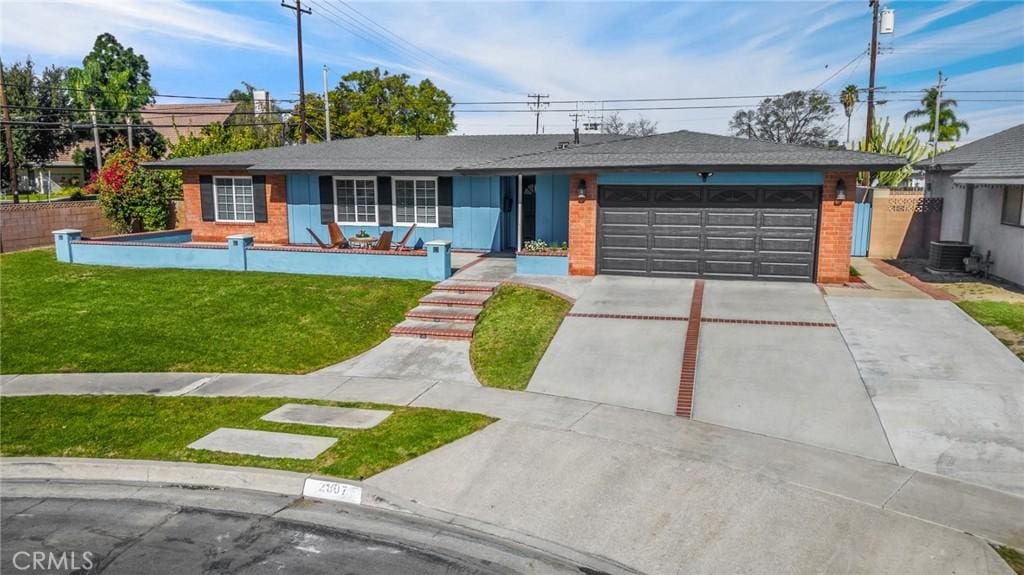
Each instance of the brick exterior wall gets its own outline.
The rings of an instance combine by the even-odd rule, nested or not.
[[[572,174],[569,178],[569,226],[568,233],[569,255],[569,275],[592,276],[596,274],[597,210],[597,174]],[[583,203],[578,200],[578,184],[581,179],[585,180],[587,188],[586,199]]]
[[[854,202],[857,179],[855,172],[827,172],[824,176],[818,243],[818,254],[817,283],[844,283],[849,281],[849,269],[851,256]],[[844,182],[847,200],[838,205],[836,203],[836,184],[841,178]]]
[[[199,175],[224,176],[249,176],[249,174],[229,171],[185,170],[183,174],[183,195],[185,211],[185,227],[192,229],[194,241],[210,241],[219,242],[226,241],[226,236],[234,234],[253,234],[257,243],[287,244],[289,240],[288,233],[286,175],[266,175],[267,213],[268,221],[264,223],[224,223],[213,221],[203,221],[200,194]]]
[[[112,234],[112,229],[97,201],[57,201],[48,203],[42,202],[35,203],[3,204],[0,208],[0,250],[8,252],[54,245],[52,231],[60,229],[80,229],[85,237],[92,237]]]

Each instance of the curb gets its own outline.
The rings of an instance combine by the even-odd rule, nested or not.
[[[91,482],[111,484],[147,483],[155,485],[252,491],[301,499],[306,479],[320,479],[362,488],[362,502],[357,504],[317,499],[311,500],[346,506],[365,507],[386,512],[405,514],[502,539],[584,567],[585,572],[634,574],[639,572],[612,559],[575,550],[558,543],[482,521],[431,508],[386,492],[364,482],[297,472],[198,463],[139,460],[42,457],[0,457],[0,485],[7,481],[76,482]],[[111,499],[132,499],[132,492],[108,494]],[[314,523],[329,526],[329,521]]]

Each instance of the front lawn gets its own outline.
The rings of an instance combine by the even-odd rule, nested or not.
[[[969,300],[957,302],[960,307],[977,321],[988,328],[991,332],[1024,361],[1024,303],[1019,303],[1000,301],[987,301]]]
[[[0,255],[0,318],[4,342],[0,349],[0,373],[175,371],[303,373],[352,357],[387,339],[389,330],[430,290],[431,283],[422,281],[197,270],[123,268],[57,263],[52,249]]]
[[[475,374],[482,384],[493,387],[517,390],[525,389],[533,373],[571,305],[563,299],[539,290],[515,286],[503,286],[489,302],[480,317],[471,343],[470,355]]]
[[[0,403],[0,454],[7,456],[39,456],[117,458],[177,461],[263,467],[358,479],[371,476],[483,428],[494,420],[482,415],[432,409],[272,398],[237,398],[165,397],[135,396],[46,396],[4,397]],[[227,427],[336,437],[340,440],[314,460],[280,459],[188,449],[187,445],[220,427]],[[382,423],[372,429],[360,430],[265,422],[260,417],[286,403],[299,403],[385,409],[395,412]]]

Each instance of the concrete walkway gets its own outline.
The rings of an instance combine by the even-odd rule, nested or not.
[[[502,419],[481,441],[476,434],[395,469],[397,492],[408,497],[422,489],[436,489],[438,494],[459,485],[467,496],[483,486],[461,483],[461,479],[478,481],[486,478],[469,474],[453,476],[466,456],[462,443],[484,441],[476,457],[510,473],[503,489],[547,489],[547,480],[558,468],[539,471],[538,462],[546,461],[549,447],[532,448],[535,439],[519,444],[505,439],[503,428],[530,438],[547,437],[566,450],[578,442],[583,453],[604,451],[589,464],[572,455],[578,466],[567,473],[585,485],[615,477],[622,489],[647,493],[655,514],[666,508],[658,493],[667,493],[667,478],[674,476],[680,486],[715,482],[714,475],[687,476],[692,465],[712,464],[717,474],[739,473],[757,483],[769,482],[790,485],[794,493],[823,494],[881,509],[897,509],[901,513],[1024,548],[1024,497],[839,452],[671,416],[536,393],[508,391],[455,383],[396,380],[328,375],[291,376],[242,374],[211,376],[178,374],[173,385],[165,381],[148,385],[162,393],[184,393],[190,396],[277,396],[433,407],[484,413]],[[0,385],[2,395],[118,393],[139,393],[146,385],[127,386],[124,374],[80,376],[55,374],[6,377]],[[421,462],[431,469],[446,452],[455,458],[442,460],[447,470],[417,488]],[[517,484],[522,479],[514,469],[526,460],[534,461],[523,468],[541,474],[535,483]],[[657,458],[651,472],[624,454],[634,452]],[[568,516],[581,512],[582,499],[559,499]],[[799,518],[786,519],[799,524],[819,522],[822,516]],[[456,505],[440,495],[435,502],[440,510]],[[587,505],[621,505],[606,497]],[[699,490],[692,492],[694,506],[707,494]],[[808,513],[831,513],[837,508],[811,508]],[[134,374],[137,382],[147,381],[148,375]],[[677,509],[687,509],[687,502],[679,500]],[[543,497],[534,504],[543,507]]]

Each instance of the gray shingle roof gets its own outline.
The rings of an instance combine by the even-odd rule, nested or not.
[[[154,163],[158,168],[197,167],[241,167],[256,172],[306,171],[329,172],[447,172],[474,173],[588,169],[693,168],[728,168],[748,169],[760,167],[783,169],[839,168],[856,169],[892,169],[905,164],[900,158],[851,151],[782,144],[684,131],[645,137],[632,137],[601,135],[582,135],[580,145],[559,149],[559,143],[571,141],[570,135],[426,136],[422,138],[382,136],[220,155],[170,160]]]
[[[931,171],[959,171],[954,175],[954,179],[979,179],[1024,178],[1024,123],[938,155],[933,160],[923,160],[916,166]]]

